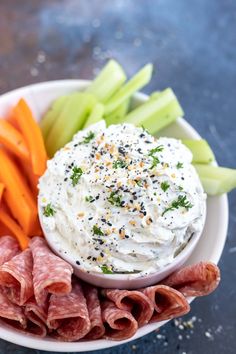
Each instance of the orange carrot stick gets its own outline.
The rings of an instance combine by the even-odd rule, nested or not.
[[[0,183],[0,204],[1,202],[1,201],[4,189],[5,188],[4,184]]]
[[[24,233],[20,227],[7,213],[7,212],[2,209],[0,209],[0,222],[8,229],[9,229],[16,238],[18,241],[22,250],[26,249],[27,248],[29,243],[29,239],[25,233]]]
[[[15,128],[7,121],[3,119],[0,119],[0,144],[2,144],[13,153],[19,157],[20,158],[26,161],[30,159],[29,151],[27,147],[26,143],[21,133]]]
[[[29,107],[24,99],[20,99],[18,103],[13,109],[14,118],[18,126],[24,137],[31,155],[31,161],[34,174],[41,176],[44,172],[46,168],[47,155],[42,135],[40,128],[35,120]]]
[[[4,196],[7,204],[13,216],[19,223],[26,234],[30,235],[32,231],[35,227],[35,223],[37,222],[37,205],[29,188],[24,178],[17,167],[15,163],[8,155],[3,149],[0,149],[0,180],[5,186]]]

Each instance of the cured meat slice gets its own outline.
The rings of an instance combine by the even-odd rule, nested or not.
[[[89,333],[86,335],[85,339],[93,340],[96,339],[102,338],[105,332],[105,328],[102,321],[101,307],[100,302],[98,295],[98,289],[94,287],[87,284],[83,285],[84,294],[86,299],[89,316],[91,327]]]
[[[171,319],[176,317],[181,316],[189,312],[190,308],[189,304],[185,298],[181,293],[176,290],[164,285],[154,285],[156,286],[151,286],[141,290],[152,302],[154,305],[155,310],[149,322],[158,322]]]
[[[30,243],[30,247],[32,251],[33,257],[33,275],[34,293],[36,301],[39,305],[43,305],[47,298],[49,293],[53,294],[64,295],[71,291],[71,277],[73,270],[71,266],[66,262],[54,254],[52,252],[47,245],[46,241],[41,237],[34,237]]]
[[[207,295],[214,291],[217,287],[220,281],[220,271],[218,267],[214,264],[210,262],[200,262],[194,265],[187,266],[175,272],[160,283],[167,285],[176,289],[181,292],[185,296],[202,296]]]
[[[8,297],[12,302],[17,304],[20,306],[24,304],[33,294],[33,285],[32,274],[33,264],[32,255],[30,249],[26,249],[26,250],[22,252],[14,257],[9,261],[3,264],[0,268],[0,284],[3,288],[3,291]]]
[[[27,327],[30,332],[41,337],[45,337],[47,333],[46,322],[47,324],[47,315],[46,310],[47,306],[39,306],[36,302],[35,298],[34,297],[30,299],[29,299],[25,305],[24,313],[28,321],[28,325]]]
[[[69,341],[75,341],[80,339],[86,336],[90,330],[91,325],[90,324],[89,316],[86,301],[81,287],[79,283],[74,283],[71,293],[63,296],[51,295],[49,305],[47,323],[49,328],[56,329],[55,337],[62,340]]]
[[[129,338],[133,336],[136,332],[138,328],[138,323],[129,311],[118,309],[115,303],[109,300],[105,300],[101,302],[102,312],[102,317],[105,327],[105,333],[104,338],[112,340],[124,340]]]
[[[131,312],[131,313],[138,323],[139,327],[149,322],[153,314],[154,310],[154,305],[152,301],[143,293],[139,291],[131,290],[132,291],[127,290],[106,289],[102,290],[102,294],[115,303],[118,308],[124,310]]]
[[[17,305],[12,303],[4,294],[0,292],[0,318],[4,320],[4,322],[13,327],[17,329],[22,329],[26,328],[26,318],[21,307]]]
[[[11,259],[12,258],[20,252],[19,244],[15,238],[11,236],[1,236],[0,239],[0,266]]]

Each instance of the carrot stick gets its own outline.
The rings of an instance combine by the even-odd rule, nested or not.
[[[32,166],[34,174],[41,176],[44,172],[46,168],[47,155],[42,135],[40,128],[35,120],[29,107],[24,99],[20,99],[17,105],[13,109],[14,118],[18,126],[24,137],[30,152]]]
[[[37,205],[29,188],[24,178],[17,167],[15,163],[8,155],[3,149],[0,149],[0,180],[5,186],[4,196],[7,204],[13,216],[19,223],[26,234],[30,235],[32,231],[35,227],[37,220]]]
[[[1,201],[4,189],[5,188],[4,184],[0,183],[0,204],[1,202]]]
[[[30,157],[28,148],[27,147],[26,143],[21,133],[15,128],[7,121],[3,119],[0,119],[0,143],[2,144],[13,153],[23,160],[27,161],[28,160],[29,162]]]
[[[5,227],[11,231],[18,241],[22,250],[26,249],[27,248],[29,243],[29,239],[25,233],[24,233],[20,227],[7,213],[7,212],[2,209],[0,209],[0,221]]]
[[[35,175],[32,170],[32,167],[28,164],[23,161],[19,161],[19,166],[21,171],[22,170],[23,171],[25,176],[27,180],[33,195],[33,196],[37,202],[38,190],[38,184],[39,176]]]

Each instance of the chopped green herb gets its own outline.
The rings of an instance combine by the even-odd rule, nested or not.
[[[155,191],[154,193],[155,197],[157,194]]]
[[[103,273],[106,274],[113,274],[113,272],[106,266],[108,265],[103,265],[100,267]]]
[[[117,169],[120,168],[125,168],[127,166],[126,162],[120,159],[119,159],[113,162],[113,168]]]
[[[93,138],[94,140],[95,135],[94,132],[90,131],[84,139],[80,144],[88,144]]]
[[[153,156],[156,152],[160,152],[163,151],[164,148],[163,145],[160,145],[155,148],[151,149],[148,155],[149,156]]]
[[[144,129],[142,130],[148,134],[150,134],[148,130],[142,125],[141,124],[141,128]]]
[[[177,168],[178,169],[184,168],[183,167],[183,163],[179,162],[178,162],[176,166]]]
[[[186,196],[180,195],[179,195],[176,201],[175,199],[171,204],[170,207],[166,208],[162,214],[162,216],[167,212],[175,209],[179,209],[181,207],[186,208],[184,209],[188,210],[194,206],[188,201]]]
[[[183,187],[182,186],[178,186],[178,188],[181,192],[183,189]]]
[[[79,167],[74,167],[72,171],[73,171],[72,176],[71,174],[70,178],[72,181],[72,185],[75,186],[78,184],[79,180],[83,173],[82,169]]]
[[[49,204],[46,205],[43,210],[43,215],[47,217],[53,216],[55,213],[55,211],[52,206],[50,202]]]
[[[94,201],[94,198],[91,196],[87,196],[86,195],[85,200],[90,203]]]
[[[167,184],[169,183],[165,181],[161,183],[161,188],[165,193],[167,190],[170,186],[171,185]]]
[[[95,225],[93,227],[93,232],[95,235],[104,236],[104,234],[101,229],[102,228],[100,228]]]
[[[139,187],[143,187],[143,185],[142,180],[135,180],[135,182]]]
[[[153,161],[152,162],[152,166],[149,168],[152,169],[158,165],[159,162],[160,164],[160,161],[157,157],[153,156],[152,157]]]
[[[113,205],[118,206],[116,207],[121,207],[122,205],[121,197],[116,193],[118,192],[111,192],[110,197],[109,195],[108,201]]]

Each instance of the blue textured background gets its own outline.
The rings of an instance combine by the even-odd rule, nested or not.
[[[0,93],[34,82],[63,78],[92,78],[109,57],[114,57],[120,61],[130,76],[146,62],[153,62],[156,70],[152,82],[145,91],[149,92],[169,86],[173,87],[185,111],[187,120],[210,142],[220,163],[227,166],[236,167],[236,0],[119,0],[81,0],[64,0],[60,1],[48,0],[0,0]],[[232,354],[236,352],[236,234],[236,191],[229,195],[230,209],[230,221],[228,238],[220,265],[222,272],[222,281],[217,291],[209,297],[196,300],[192,306],[192,312],[185,319],[197,318],[193,329],[181,329],[172,322],[163,327],[158,333],[154,332],[132,343],[108,350],[95,352],[100,354],[143,353],[181,353],[194,354],[211,353]],[[34,354],[43,352],[27,349],[0,340],[0,353],[21,353]]]

